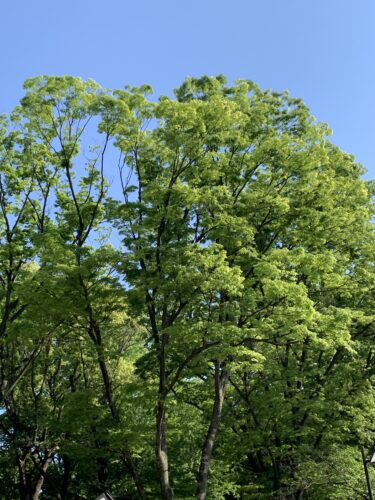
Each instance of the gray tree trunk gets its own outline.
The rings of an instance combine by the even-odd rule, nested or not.
[[[220,367],[220,363],[217,359],[215,362],[215,396],[210,425],[202,448],[200,465],[198,474],[197,489],[197,500],[206,500],[208,489],[208,479],[209,469],[213,451],[214,445],[221,422],[223,404],[228,377],[227,372]]]

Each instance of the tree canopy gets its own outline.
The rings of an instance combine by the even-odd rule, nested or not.
[[[171,97],[152,98],[150,86],[112,90],[78,78],[42,76],[25,81],[25,95],[12,114],[0,120],[0,495],[1,499],[90,499],[107,490],[117,499],[337,499],[367,498],[359,446],[371,449],[375,439],[374,254],[372,183],[362,179],[364,169],[329,140],[330,128],[314,120],[304,102],[287,94],[264,90],[246,79],[229,86],[224,76],[186,79]]]

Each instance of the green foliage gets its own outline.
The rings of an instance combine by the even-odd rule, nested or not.
[[[0,489],[5,498],[93,498],[106,488],[119,498],[174,498],[184,499],[193,498],[203,483],[201,469],[208,463],[208,499],[308,498],[315,499],[364,498],[365,485],[359,449],[362,444],[370,452],[374,442],[374,282],[373,183],[362,180],[363,168],[350,156],[329,142],[329,128],[314,121],[304,103],[286,93],[264,91],[246,79],[229,86],[222,75],[216,77],[188,78],[175,92],[175,97],[149,101],[150,86],[113,91],[79,78],[43,76],[26,80],[24,97],[9,118],[0,118]],[[169,478],[162,479],[168,462]]]

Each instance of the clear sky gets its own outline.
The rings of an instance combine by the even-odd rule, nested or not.
[[[368,177],[375,178],[375,157],[373,153],[375,138],[375,0],[186,0],[28,0],[3,0],[0,12],[0,40],[2,64],[0,83],[0,112],[9,112],[22,95],[22,83],[26,78],[42,74],[62,75],[67,74],[94,79],[104,86],[120,88],[127,84],[151,83],[157,95],[168,94],[187,76],[226,74],[230,80],[241,78],[250,78],[263,87],[280,91],[286,89],[294,96],[303,98],[316,118],[328,123],[334,132],[332,140],[344,150],[353,154],[369,171]]]

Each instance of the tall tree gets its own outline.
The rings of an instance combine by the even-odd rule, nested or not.
[[[168,398],[194,362],[207,363],[198,376],[209,381],[213,365],[215,382],[212,413],[203,447],[197,479],[199,499],[207,496],[209,466],[221,418],[226,377],[238,360],[245,359],[248,367],[264,358],[267,367],[275,355],[280,360],[286,387],[283,392],[288,402],[295,383],[301,390],[302,382],[289,380],[292,360],[298,355],[302,363],[314,344],[332,346],[333,352],[351,352],[353,347],[349,332],[353,315],[335,294],[350,277],[354,254],[362,238],[367,240],[370,228],[369,195],[364,182],[359,179],[360,169],[349,155],[344,154],[327,141],[328,129],[314,122],[302,102],[287,95],[262,91],[251,82],[241,81],[234,87],[226,87],[224,77],[187,80],[176,92],[177,100],[163,98],[153,107],[157,125],[144,133],[144,122],[150,119],[149,103],[135,101],[132,93],[121,94],[120,100],[136,107],[133,113],[138,122],[138,133],[119,130],[116,142],[123,156],[122,172],[128,167],[128,179],[134,182],[136,198],[127,194],[132,188],[123,182],[126,203],[118,206],[118,226],[124,235],[124,268],[126,280],[131,286],[130,299],[145,315],[150,333],[149,349],[144,361],[159,379],[156,412],[156,452],[163,498],[173,498],[167,447],[167,415],[172,416],[173,408],[168,408]],[[329,287],[333,302],[330,306],[322,297],[321,287]],[[274,460],[275,475],[274,488],[279,489],[279,464]]]
[[[0,405],[1,486],[9,498],[89,498],[106,489],[127,498],[353,498],[363,495],[358,444],[370,445],[374,431],[369,417],[374,412],[373,297],[372,184],[361,180],[362,168],[348,155],[329,142],[329,128],[314,121],[303,102],[284,93],[264,91],[250,81],[240,81],[231,86],[221,77],[188,78],[175,92],[175,98],[149,99],[150,86],[113,91],[74,77],[38,77],[25,82],[25,96],[8,121],[2,120],[0,143]],[[346,455],[350,473],[341,477],[337,465]]]

